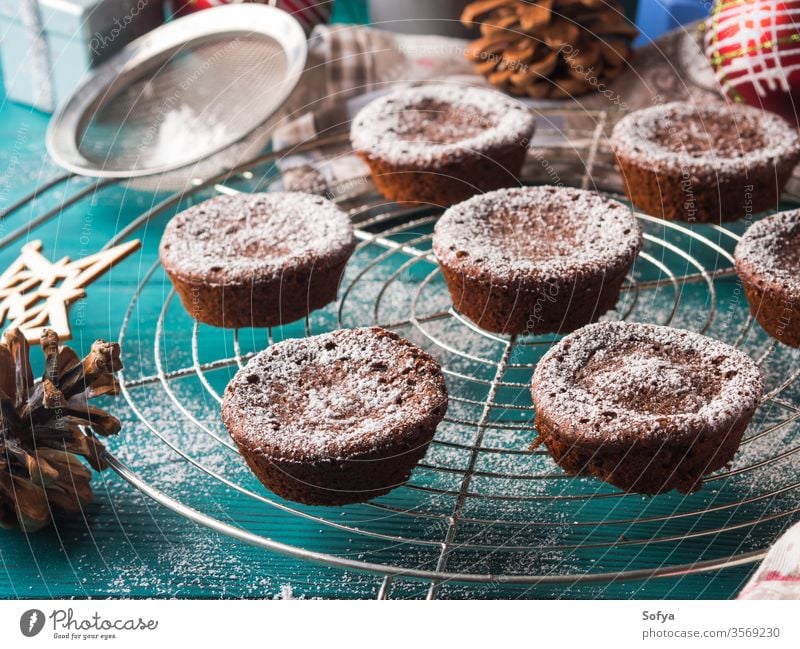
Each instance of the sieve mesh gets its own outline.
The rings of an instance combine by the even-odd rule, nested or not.
[[[109,171],[127,172],[156,167],[183,166],[244,138],[281,106],[280,96],[274,89],[286,81],[288,62],[284,49],[273,38],[242,35],[232,36],[201,43],[189,44],[172,52],[163,60],[151,60],[151,69],[142,70],[136,79],[113,94],[106,94],[92,114],[87,115],[78,134],[78,150],[87,160]]]
[[[136,178],[136,186],[152,189],[179,189],[195,178],[215,174],[259,152],[268,142],[271,128],[301,77],[305,65],[307,45],[303,31],[295,19],[283,11],[263,5],[228,5],[173,21],[137,39],[92,74],[51,121],[47,138],[48,150],[55,161],[74,173],[99,177]]]

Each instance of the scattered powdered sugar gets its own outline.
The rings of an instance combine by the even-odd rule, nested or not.
[[[155,165],[171,165],[204,157],[225,145],[231,138],[222,121],[213,119],[209,116],[202,114],[198,115],[188,104],[167,112],[160,124],[155,148],[149,156],[149,163]]]
[[[93,483],[98,502],[95,529],[105,526],[102,549],[103,561],[99,561],[95,544],[79,543],[69,550],[79,574],[93,575],[90,594],[119,596],[188,597],[249,597],[275,599],[314,599],[318,596],[375,596],[375,578],[365,574],[343,572],[290,560],[279,560],[269,551],[244,545],[213,530],[173,514],[131,488],[126,488],[109,472],[95,476]],[[227,486],[173,451],[142,425],[120,396],[116,412],[123,421],[124,434],[111,441],[112,452],[154,488],[217,519],[246,527],[263,536],[308,548],[333,551],[342,535],[332,528],[291,514],[281,513]],[[142,416],[170,442],[204,467],[245,489],[260,489],[240,456],[179,413],[174,402],[159,386],[142,386],[131,391]],[[227,434],[219,419],[219,405],[196,382],[181,380],[170,383],[176,397],[206,426],[227,442]],[[319,544],[318,537],[331,534],[330,548]],[[128,534],[136,538],[133,548],[124,541]],[[330,518],[337,519],[339,512],[330,512]]]
[[[654,325],[620,322],[602,322],[584,327],[562,339],[540,361],[534,373],[532,391],[536,408],[551,419],[564,422],[584,436],[599,436],[610,441],[630,441],[648,436],[696,434],[698,430],[726,430],[743,416],[753,413],[762,396],[763,382],[759,369],[748,355],[726,344],[690,331]]]
[[[469,274],[478,274],[495,283],[511,284],[528,279],[570,279],[583,270],[605,270],[631,264],[641,244],[641,229],[631,210],[623,204],[590,191],[548,186],[503,189],[476,196],[448,209],[435,226],[433,241],[434,253],[440,262]]]
[[[405,89],[374,100],[360,111],[353,120],[351,128],[351,142],[355,150],[394,164],[433,164],[456,160],[467,155],[509,145],[526,146],[535,129],[535,117],[529,108],[499,92],[490,89],[452,85],[429,85]]]
[[[162,263],[170,272],[186,279],[212,284],[251,282],[255,279],[275,278],[299,266],[330,266],[339,264],[351,254],[355,247],[355,239],[349,217],[333,203],[321,197],[297,192],[272,192],[218,196],[181,212],[168,223],[161,241],[160,252]]]
[[[357,453],[363,453],[396,443],[399,435],[410,434],[422,423],[443,415],[447,397],[443,376],[436,361],[416,346],[394,334],[377,327],[338,331],[308,338],[283,341],[258,354],[236,375],[226,389],[223,404],[223,418],[233,437],[277,458],[302,459],[344,458]]]
[[[800,154],[800,137],[783,119],[774,114],[740,104],[709,103],[697,105],[686,102],[670,102],[635,111],[622,118],[614,127],[611,144],[617,154],[647,168],[665,167],[672,172],[711,172],[716,174],[739,173],[752,168],[769,166],[787,159],[796,160]]]
[[[605,353],[595,355],[592,360],[598,363],[607,363],[606,368],[600,367],[590,373],[587,383],[598,392],[607,391],[610,399],[617,405],[621,404],[636,407],[640,400],[649,403],[648,412],[660,414],[669,414],[673,412],[696,412],[706,404],[706,396],[701,389],[709,383],[697,386],[691,373],[684,367],[678,366],[671,360],[655,356],[638,356],[608,359]]]
[[[748,229],[737,245],[734,254],[738,273],[746,272],[755,275],[763,281],[770,282],[779,282],[792,299],[800,300],[800,278],[797,273],[800,268],[800,210],[792,210],[774,214],[755,223]]]
[[[273,596],[272,600],[303,600],[307,599],[305,595],[296,595],[294,591],[294,587],[289,583],[285,583],[280,587],[280,592]],[[312,597],[308,599],[320,599],[322,598]]]

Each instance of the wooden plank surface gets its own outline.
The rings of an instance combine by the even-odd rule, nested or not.
[[[268,598],[292,595],[307,597],[377,597],[382,577],[315,565],[239,543],[176,515],[148,500],[110,471],[95,479],[96,500],[80,519],[61,520],[53,527],[29,537],[17,531],[0,531],[0,598],[77,597],[133,597]],[[155,203],[156,197],[119,187],[100,191],[0,252],[0,269],[7,267],[27,240],[42,239],[44,252],[51,261],[67,256],[73,259],[95,253],[134,217]],[[557,598],[634,597],[731,598],[753,570],[749,566],[704,575],[605,585],[564,587],[443,584],[437,593],[443,598],[528,597]],[[116,339],[124,312],[141,277],[155,259],[162,220],[149,227],[143,247],[88,288],[86,298],[72,307],[73,347],[84,354],[96,338]],[[4,101],[0,113],[0,210],[59,171],[48,162],[43,143],[47,117]],[[0,239],[88,182],[79,179],[0,223]],[[326,550],[325,537],[309,539],[320,534],[318,526],[293,517],[280,518],[282,539]],[[127,425],[112,447],[122,456],[137,452],[137,437],[147,433],[122,399],[110,407],[120,412]],[[143,301],[133,333],[134,343],[143,349],[152,344],[154,322],[164,294]],[[182,480],[181,467],[165,453],[163,458],[149,456],[150,469],[166,483]],[[429,585],[405,579],[394,580],[389,594],[393,597],[424,598]],[[213,504],[221,512],[235,511],[241,500],[232,492]],[[167,420],[174,415],[167,404],[162,414]],[[347,552],[337,545],[329,550]]]

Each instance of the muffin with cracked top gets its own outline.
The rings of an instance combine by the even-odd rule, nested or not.
[[[357,114],[351,125],[351,142],[354,149],[369,167],[377,188],[387,199],[399,202],[422,202],[444,207],[456,203],[473,195],[507,186],[519,185],[519,176],[529,143],[535,129],[535,118],[529,108],[501,93],[490,89],[449,85],[429,85],[400,90],[374,100]]]
[[[166,226],[160,245],[160,260],[187,311],[198,321],[221,327],[270,327],[295,321],[336,299],[339,282],[346,264],[356,245],[352,226],[348,216],[333,203],[321,197],[297,192],[223,195],[191,207],[175,216]]]
[[[222,419],[250,468],[266,487],[285,499],[316,505],[338,505],[367,501],[404,483],[424,453],[447,409],[448,395],[439,364],[426,352],[390,331],[375,327],[343,330],[317,336],[280,342],[259,353],[238,372],[225,390],[222,406]]]
[[[734,457],[746,428],[762,397],[763,383],[759,369],[748,355],[726,344],[693,332],[662,326],[621,322],[604,322],[587,326],[563,338],[539,362],[533,376],[531,391],[536,412],[537,443],[543,443],[558,464],[569,474],[591,475],[627,491],[654,494],[676,489],[686,494],[700,489],[704,476],[727,465]]]
[[[800,347],[800,210],[791,210],[774,214],[750,226],[737,245],[734,254],[736,270],[742,282],[751,313],[767,332],[781,342],[793,347]]]
[[[615,125],[611,139],[627,195],[636,207],[653,216],[692,222],[717,222],[734,220],[769,209],[776,209],[782,191],[800,157],[800,138],[796,130],[775,114],[740,104],[713,103],[697,105],[686,102],[671,102],[631,112]]]
[[[595,320],[616,305],[623,282],[641,246],[642,233],[637,220],[628,207],[594,192],[549,186],[502,189],[472,198],[448,209],[434,227],[433,250],[441,269],[455,308],[482,328],[492,332],[514,334],[566,333]]]

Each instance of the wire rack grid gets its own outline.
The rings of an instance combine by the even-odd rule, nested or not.
[[[429,599],[448,581],[502,584],[566,584],[642,579],[716,570],[759,560],[775,537],[800,514],[796,468],[800,441],[794,425],[800,415],[793,393],[798,371],[795,352],[771,341],[752,322],[732,268],[732,249],[739,237],[734,228],[684,225],[639,214],[646,242],[626,283],[615,317],[683,326],[746,348],[764,370],[769,390],[732,466],[709,477],[703,490],[695,495],[666,494],[651,499],[621,492],[594,480],[563,475],[542,450],[528,450],[535,435],[528,383],[536,362],[558,336],[510,337],[486,333],[453,310],[430,247],[432,228],[441,211],[428,206],[402,207],[382,202],[367,179],[352,192],[335,197],[352,214],[359,245],[347,269],[337,303],[287,328],[226,332],[190,321],[156,260],[140,277],[119,332],[126,369],[121,375],[122,391],[152,453],[168,456],[190,476],[177,482],[151,470],[121,445],[108,461],[123,478],[156,501],[199,524],[256,546],[321,563],[384,575],[378,598],[389,598],[394,580],[403,577],[427,581]],[[250,474],[218,420],[219,405],[224,384],[254,353],[283,338],[316,334],[335,328],[373,324],[394,330],[428,349],[441,361],[450,394],[450,409],[428,453],[407,484],[372,502],[333,510],[290,504],[265,491]],[[526,182],[554,182],[617,193],[617,179],[606,138],[614,113],[541,110],[534,157],[524,172]],[[257,190],[283,151],[246,162],[227,174],[197,182],[191,191],[169,197],[136,218],[106,243],[110,248],[173,212],[183,203],[210,194]],[[102,180],[65,198],[59,208],[33,216],[25,231],[115,181]],[[293,153],[342,145],[341,135],[296,146]],[[160,309],[149,315],[142,302],[152,293],[161,294]],[[149,344],[141,334],[147,318],[156,320]],[[22,236],[22,228],[5,236],[3,247]],[[172,416],[151,406],[164,402]],[[27,204],[25,199],[7,209],[6,214]]]

